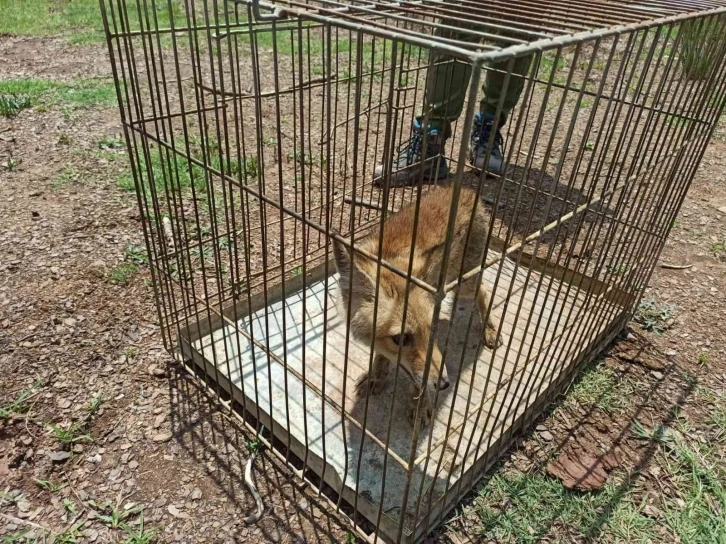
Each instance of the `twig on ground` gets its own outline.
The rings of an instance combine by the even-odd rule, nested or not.
[[[9,515],[0,512],[0,517],[15,524],[22,524],[39,529],[51,533],[50,529],[44,526],[38,524],[31,521],[19,518]]]
[[[692,267],[693,266],[692,264],[680,265],[663,262],[663,263],[660,264],[661,268],[668,269],[679,270],[688,269]]]
[[[16,344],[19,344],[27,340],[36,336],[37,336],[38,333],[36,331],[25,336],[19,340],[15,341]]]
[[[384,208],[378,203],[367,199],[354,199],[350,197],[345,197],[344,200],[345,203],[362,207],[380,211]]]
[[[260,520],[264,511],[264,507],[262,499],[258,491],[252,478],[252,468],[254,461],[257,457],[257,453],[252,453],[247,462],[245,473],[245,483],[256,501],[256,512],[253,514],[244,518],[244,522],[248,524],[253,524]]]

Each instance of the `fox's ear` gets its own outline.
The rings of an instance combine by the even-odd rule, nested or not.
[[[349,286],[352,286],[352,291],[363,297],[369,296],[373,285],[373,280],[358,267],[356,265],[353,259],[352,253],[346,245],[333,238],[332,240],[333,252],[336,268],[340,276],[339,285],[347,297]]]
[[[334,257],[336,268],[341,277],[348,279],[350,278],[352,262],[352,258],[351,253],[347,247],[336,239],[334,237],[332,241]]]

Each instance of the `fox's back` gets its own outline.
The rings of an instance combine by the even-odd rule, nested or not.
[[[416,227],[415,252],[412,272],[414,276],[435,284],[440,272],[453,194],[453,186],[431,188],[421,197],[417,222],[415,203],[405,207],[398,212],[387,217],[384,227],[380,254],[383,259],[403,270],[408,270],[414,227]],[[460,195],[454,227],[453,243],[449,257],[449,269],[447,276],[458,273],[459,266],[463,255],[463,247],[471,220],[472,209],[477,199],[476,193],[472,189],[462,188]],[[480,253],[483,247],[482,232],[485,227],[480,204],[472,226],[472,234],[467,253]],[[374,254],[378,254],[379,230],[375,228],[363,242],[363,248]]]

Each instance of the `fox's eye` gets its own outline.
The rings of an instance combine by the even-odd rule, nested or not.
[[[410,345],[412,343],[413,335],[409,333],[407,333],[400,335],[393,335],[391,338],[393,342],[397,345],[401,347]]]

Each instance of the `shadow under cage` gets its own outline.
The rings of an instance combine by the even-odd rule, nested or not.
[[[334,1],[224,2],[220,0],[100,0],[165,345],[299,475],[314,484],[370,541],[410,542],[427,535],[524,428],[625,325],[637,305],[725,103],[726,1],[487,1]],[[403,361],[406,323],[398,325],[399,356],[383,356],[381,338],[356,334],[351,298],[360,277],[343,286],[331,254],[334,243],[354,261],[375,269],[368,327],[375,331],[400,301],[380,279],[403,285],[403,319],[424,321],[427,347],[422,374],[412,373]],[[414,274],[414,263],[422,254],[415,243],[438,231],[435,247],[447,273]],[[406,213],[416,226],[431,202],[447,208],[437,226],[398,231],[390,223]],[[468,249],[474,227],[485,233],[475,261],[448,262],[460,243]],[[460,290],[467,284],[485,286],[492,299],[482,314]],[[388,377],[371,392],[365,384],[380,357],[390,363]],[[501,343],[495,349],[482,342],[482,327],[491,318]],[[427,301],[425,317],[406,307],[411,297]],[[472,210],[461,204],[474,191]],[[430,423],[421,415],[433,406]],[[451,386],[440,386],[445,373]]]

